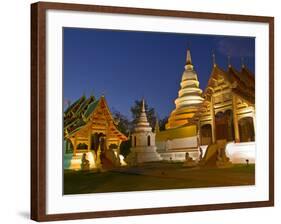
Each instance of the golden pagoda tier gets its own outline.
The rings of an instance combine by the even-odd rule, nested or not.
[[[199,87],[199,83],[196,72],[192,63],[190,51],[188,48],[187,53],[185,71],[183,72],[182,79],[180,84],[181,88],[178,92],[178,97],[175,101],[176,108],[171,112],[170,116],[166,125],[166,129],[175,128],[185,125],[189,123],[189,119],[193,118],[194,115],[197,111],[200,105],[203,101],[202,95],[202,91]]]

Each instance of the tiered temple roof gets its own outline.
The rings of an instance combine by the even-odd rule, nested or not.
[[[226,71],[222,69],[214,62],[212,71],[206,88],[203,93],[204,100],[202,103],[200,108],[195,115],[192,123],[199,119],[200,115],[208,110],[209,105],[211,100],[211,97],[215,91],[215,88],[219,86],[219,85],[224,86],[221,88],[230,88],[232,93],[237,95],[239,97],[249,105],[255,105],[255,79],[253,74],[243,63],[241,70],[237,71],[230,63]],[[221,85],[222,81],[226,85]]]
[[[210,100],[210,96],[212,95],[214,87],[218,85],[218,81],[221,77],[222,78],[230,84],[233,92],[249,102],[251,104],[255,104],[255,79],[253,73],[252,73],[247,69],[245,65],[243,65],[241,70],[240,72],[238,71],[230,65],[229,66],[227,71],[225,71],[220,68],[215,64],[214,65],[208,83],[207,87],[206,87],[204,92],[203,95],[205,99]]]
[[[104,96],[100,97],[99,99],[95,99],[95,97],[91,96],[87,98],[83,96],[76,101],[67,108],[64,113],[64,137],[69,138],[81,130],[85,127],[91,122],[90,124],[99,123],[98,118],[98,114],[103,113],[106,118],[109,125],[110,132],[114,135],[123,140],[127,140],[127,137],[118,130],[115,124],[115,122],[108,107]]]

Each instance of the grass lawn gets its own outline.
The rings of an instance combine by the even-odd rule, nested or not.
[[[104,172],[82,171],[64,171],[64,194],[77,194],[90,193],[113,192],[156,190],[190,188],[209,187],[231,186],[246,185],[255,185],[255,165],[235,165],[230,168],[183,168],[181,163],[150,163],[140,167],[126,168],[122,168]]]

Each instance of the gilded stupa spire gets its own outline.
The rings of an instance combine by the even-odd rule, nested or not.
[[[186,60],[186,64],[188,64],[192,65],[192,62],[190,50],[188,48],[187,53]]]
[[[196,72],[192,63],[190,49],[188,49],[187,52],[185,69],[182,75],[182,79],[180,85],[181,88],[178,92],[178,97],[175,101],[176,108],[171,113],[165,128],[175,128],[187,124],[189,119],[193,118],[193,117],[199,106],[203,101],[202,95],[202,91],[199,87],[199,83]]]
[[[212,54],[213,67],[216,67],[216,57],[214,51]]]

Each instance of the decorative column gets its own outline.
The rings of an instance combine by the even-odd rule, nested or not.
[[[255,110],[253,110],[252,115],[253,120],[254,132],[254,140],[256,140],[256,119]]]
[[[65,153],[68,153],[69,151],[69,143],[67,139],[65,139]]]
[[[101,168],[101,162],[100,155],[101,157],[101,152],[100,143],[97,151],[96,164],[96,165],[97,168]]]
[[[234,93],[232,99],[233,115],[233,120],[234,128],[235,138],[235,142],[240,142],[239,128],[237,114],[237,106],[236,108],[237,104],[236,96]]]
[[[88,152],[90,152],[91,148],[91,130],[90,128],[88,135]]]
[[[77,147],[77,138],[75,135],[74,139],[73,150],[73,155],[75,156],[76,155]]]
[[[198,119],[197,128],[198,128],[197,133],[197,147],[199,148],[201,145],[201,124],[200,119]]]
[[[212,143],[215,143],[216,141],[216,135],[215,120],[215,115],[214,104],[214,100],[212,95],[211,97],[211,102],[210,109],[211,115],[212,121],[211,119],[212,134]]]
[[[117,149],[116,153],[117,151],[116,155],[117,153],[116,157],[117,156],[118,165],[120,165],[121,164],[120,159],[120,146],[122,141],[120,140],[119,140],[117,146],[118,146]]]

